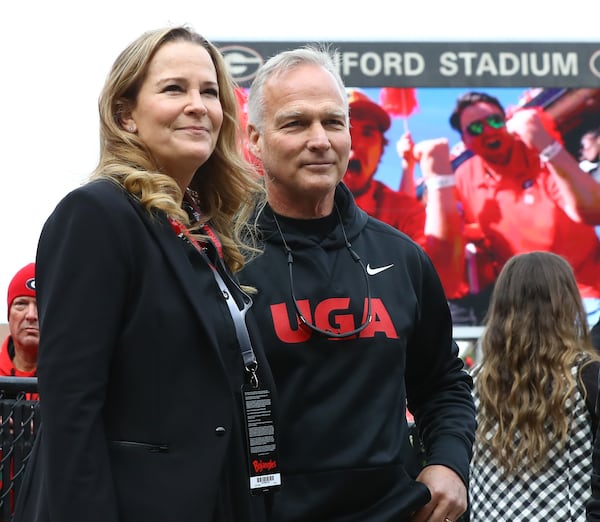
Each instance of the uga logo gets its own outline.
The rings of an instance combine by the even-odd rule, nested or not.
[[[297,301],[298,306],[305,318],[319,328],[325,330],[329,330],[340,333],[353,331],[356,327],[355,317],[350,309],[350,298],[330,298],[317,303],[314,310],[314,319],[308,299]],[[310,329],[306,328],[297,317],[293,309],[290,314],[285,303],[278,303],[270,306],[275,332],[279,340],[285,343],[298,343],[306,341],[313,335]],[[347,339],[374,337],[377,332],[391,339],[397,339],[398,335],[389,314],[382,301],[375,297],[371,301],[372,321],[358,334]],[[368,307],[368,299],[365,299],[363,309],[362,322],[366,319]],[[291,325],[289,317],[296,317],[296,322]],[[336,339],[342,341],[346,339]]]
[[[220,48],[228,69],[230,73],[236,81],[242,83],[253,79],[258,69],[263,63],[263,59],[261,55],[253,49],[240,45],[228,45]]]
[[[25,286],[30,290],[35,291],[36,289],[35,278],[30,278],[25,282]]]

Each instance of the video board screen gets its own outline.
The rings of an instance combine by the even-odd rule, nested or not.
[[[480,326],[483,322],[495,277],[509,255],[530,249],[553,251],[567,258],[574,267],[592,325],[600,315],[600,215],[582,218],[567,207],[568,195],[547,169],[540,176],[533,166],[527,172],[517,188],[505,187],[498,180],[486,182],[484,177],[470,176],[486,189],[467,187],[463,172],[485,167],[457,130],[452,128],[449,120],[458,99],[469,92],[476,91],[494,97],[506,112],[503,122],[480,122],[482,140],[492,141],[494,133],[506,130],[516,133],[513,115],[522,110],[535,110],[548,130],[578,162],[581,170],[591,177],[598,168],[598,156],[585,159],[581,153],[584,134],[600,129],[600,44],[554,43],[475,43],[331,42],[328,46],[333,52],[350,97],[351,128],[353,116],[358,119],[358,108],[353,112],[353,99],[359,97],[387,112],[390,124],[380,129],[385,140],[380,159],[372,175],[372,183],[385,186],[380,190],[404,191],[422,205],[428,216],[427,185],[417,162],[409,178],[405,172],[400,143],[409,137],[412,144],[443,137],[448,141],[456,180],[457,211],[462,218],[460,273],[448,271],[448,259],[435,259],[435,249],[429,252],[445,287],[455,326]],[[300,46],[307,42],[218,42],[230,69],[243,89],[249,87],[256,70],[267,57],[281,50]],[[359,206],[376,217],[395,226],[400,221],[393,216],[402,209],[380,207],[393,199],[373,196],[369,201],[350,181],[351,168],[360,168],[359,152],[352,156],[345,180],[353,192]],[[353,135],[353,147],[360,147],[360,135]],[[569,174],[576,186],[581,173]],[[489,179],[498,173],[490,168]],[[491,128],[497,124],[504,129]]]

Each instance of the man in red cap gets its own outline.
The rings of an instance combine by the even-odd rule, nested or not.
[[[370,99],[362,90],[352,88],[347,90],[351,122],[351,134],[352,144],[348,167],[343,180],[353,194],[359,206],[372,215],[378,212],[385,212],[376,201],[378,192],[387,192],[384,184],[374,179],[377,169],[382,157],[384,149],[388,142],[385,133],[390,127],[391,119],[387,112],[379,105]],[[361,203],[365,203],[366,209]]]
[[[388,140],[385,135],[391,124],[390,115],[360,89],[347,89],[350,114],[351,148],[348,166],[343,180],[354,196],[357,205],[370,215],[405,233],[425,250],[431,258],[440,277],[447,297],[451,298],[457,294],[462,295],[464,283],[463,273],[464,251],[459,219],[455,211],[456,201],[451,167],[447,140],[426,140],[416,145],[403,157],[404,169],[412,178],[412,170],[415,161],[419,161],[428,192],[426,205],[404,191],[396,191],[374,178]],[[407,134],[402,139],[407,140]]]
[[[0,375],[11,376],[32,377],[36,375],[39,338],[39,330],[36,297],[35,276],[35,263],[30,263],[18,271],[9,284],[7,296],[7,300],[9,335],[4,341],[0,350]]]
[[[9,334],[4,341],[0,350],[0,376],[36,377],[39,334],[35,280],[35,263],[30,263],[16,273],[9,284],[7,295],[7,303]],[[0,458],[4,461],[9,460],[10,482],[14,477],[14,467],[13,456],[3,455],[0,449]],[[27,393],[25,397],[29,400],[38,400],[40,396],[36,393]],[[14,490],[10,490],[10,500],[11,510],[14,506]],[[2,477],[0,477],[0,489],[2,486]]]

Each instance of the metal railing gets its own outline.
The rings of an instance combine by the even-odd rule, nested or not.
[[[0,376],[0,522],[11,522],[15,500],[23,479],[25,468],[29,459],[35,437],[40,425],[39,403],[37,399],[37,378]],[[469,343],[473,348],[483,331],[482,327],[455,327],[453,333],[455,339],[469,351]]]
[[[36,434],[40,424],[39,403],[35,398],[37,391],[37,378],[13,377],[0,377],[0,522],[11,522],[14,503],[22,481],[26,465],[29,459]]]

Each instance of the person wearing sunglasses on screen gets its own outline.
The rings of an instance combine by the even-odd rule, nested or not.
[[[524,108],[516,110],[509,119],[498,99],[483,92],[471,91],[459,97],[449,120],[451,127],[459,133],[465,147],[474,154],[455,169],[455,179],[457,195],[463,213],[465,228],[478,230],[499,271],[510,256],[535,250],[550,251],[563,256],[573,266],[581,295],[584,300],[590,326],[600,318],[600,243],[593,227],[600,224],[600,185],[580,168],[577,161],[562,144],[560,134],[555,130],[553,120],[547,113],[535,108]]]

